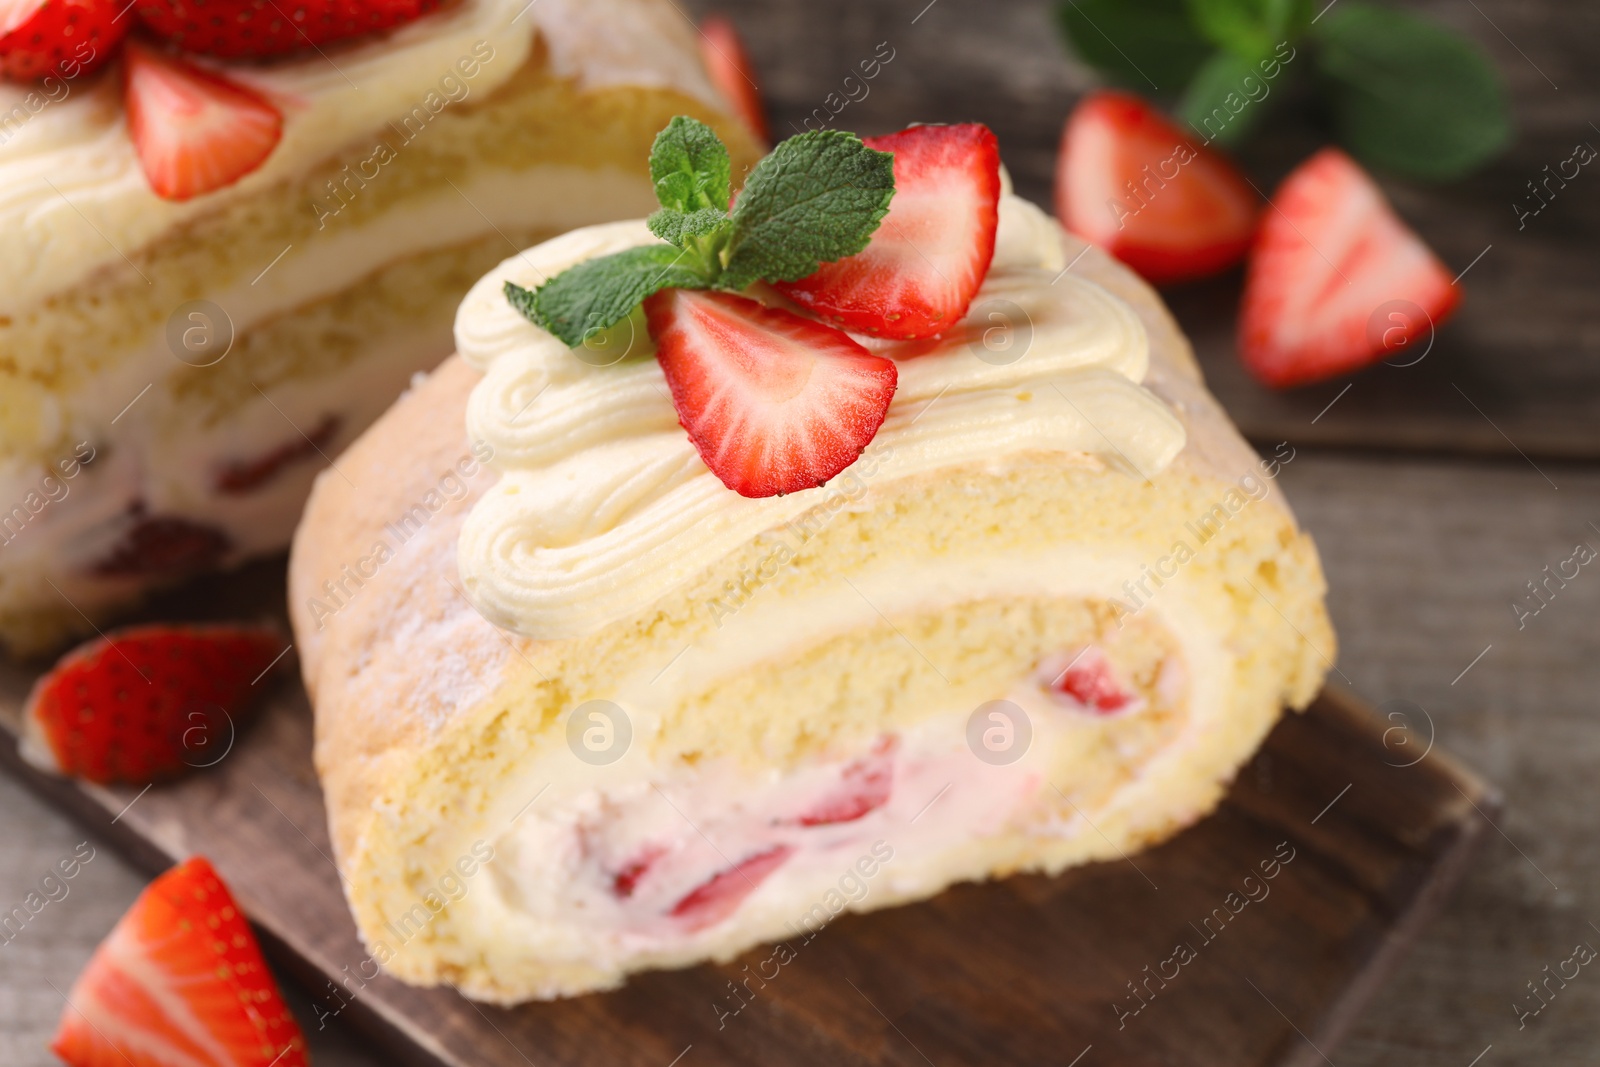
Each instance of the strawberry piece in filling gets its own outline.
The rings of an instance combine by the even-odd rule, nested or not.
[[[1090,646],[1061,665],[1059,660],[1047,662],[1041,671],[1041,678],[1047,690],[1060,701],[1094,715],[1109,716],[1134,710],[1142,704],[1141,697],[1118,678],[1107,656],[1099,647]]]
[[[693,932],[711,926],[730,916],[749,895],[790,857],[794,849],[787,845],[778,845],[754,855],[718,873],[688,893],[673,906],[669,913],[672,918],[680,920],[688,931]]]
[[[886,804],[892,794],[894,774],[894,758],[898,745],[898,738],[892,734],[879,739],[870,754],[847,764],[842,771],[839,786],[819,800],[815,805],[791,822],[807,827],[838,824],[855,821]]]
[[[627,899],[632,896],[639,883],[653,865],[666,851],[661,846],[647,846],[641,853],[626,863],[612,878],[612,891],[619,899]]]
[[[136,503],[121,521],[129,524],[107,554],[89,567],[90,574],[104,578],[178,575],[217,567],[232,548],[231,540],[223,530],[174,516],[146,515],[143,503]]]
[[[252,459],[229,461],[218,471],[215,482],[218,491],[226,495],[246,495],[271,481],[286,468],[294,464],[324,455],[324,451],[331,443],[338,430],[340,421],[336,416],[328,415],[308,434],[280,445],[268,452]]]

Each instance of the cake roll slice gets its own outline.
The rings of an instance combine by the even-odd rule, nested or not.
[[[414,5],[432,13],[382,34],[256,61],[163,51],[138,41],[104,73],[0,87],[0,393],[0,641],[21,652],[40,648],[175,578],[285,549],[314,476],[396,398],[414,372],[432,368],[452,351],[451,320],[466,290],[505,256],[580,225],[637,216],[655,204],[645,159],[656,131],[675,113],[695,114],[718,128],[741,168],[760,153],[701,69],[695,28],[670,0],[462,0]],[[130,117],[134,88],[149,76],[162,103],[225,78],[224,96],[243,112],[219,125],[271,117],[266,154],[246,174],[196,189],[196,173],[155,151],[190,134],[170,116]]]
[[[505,282],[531,287],[579,263],[654,240],[642,222],[585,228],[507,260],[472,289],[456,319],[459,355],[409,393],[319,481],[295,543],[290,601],[317,716],[317,760],[352,912],[373,956],[395,976],[505,1003],[615,987],[631,972],[726,959],[763,942],[804,943],[839,915],[921,900],[955,883],[1113,859],[1160,841],[1205,815],[1284,709],[1310,701],[1334,653],[1318,557],[1274,483],[1293,448],[1257,457],[1204,389],[1184,338],[1148,287],[1025,201],[1004,195],[989,272],[961,322],[926,340],[858,339],[899,371],[884,422],[859,459],[821,487],[754,499],[727,489],[680,426],[668,382],[638,316],[611,329],[609,356],[565,345],[507,304]],[[789,307],[759,285],[744,295]]]

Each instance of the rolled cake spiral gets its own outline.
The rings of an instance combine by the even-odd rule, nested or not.
[[[509,259],[474,288],[457,317],[458,358],[421,382],[320,480],[295,543],[290,598],[317,717],[317,761],[354,916],[373,955],[396,976],[506,1003],[611,987],[636,970],[727,958],[758,943],[810,936],[836,914],[923,899],[958,881],[1062,868],[1135,851],[1204,816],[1283,710],[1311,700],[1334,653],[1319,562],[1273,481],[1293,450],[1258,459],[1205,391],[1185,341],[1155,296],[1126,270],[1068,236],[1030,204],[1005,196],[994,266],[960,328],[930,342],[864,342],[897,361],[901,381],[882,430],[857,463],[824,487],[761,500],[736,496],[707,471],[681,428],[643,326],[620,323],[595,345],[572,350],[516,314],[499,294],[506,279],[531,286],[576,262],[651,239],[641,222],[583,229]]]

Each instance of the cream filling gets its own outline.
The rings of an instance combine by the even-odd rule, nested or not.
[[[456,332],[460,354],[486,374],[468,402],[468,433],[491,443],[503,478],[474,506],[459,540],[458,563],[468,597],[493,623],[542,640],[581,636],[644,609],[753,538],[793,520],[825,498],[827,488],[753,500],[732,493],[704,466],[681,428],[639,316],[612,329],[604,347],[571,349],[512,310],[501,292],[507,279],[529,286],[583,260],[654,240],[641,222],[578,230],[506,262],[475,286],[458,313]],[[873,344],[899,362],[899,387],[885,422],[864,460],[844,473],[874,485],[1034,449],[1086,455],[1138,477],[1152,477],[1172,461],[1185,442],[1184,428],[1162,401],[1140,385],[1148,368],[1148,340],[1134,311],[1104,290],[1064,270],[1060,232],[1038,209],[1008,194],[1003,200],[995,262],[963,325],[936,341]]]
[[[873,740],[854,758],[818,763],[784,775],[776,770],[754,775],[729,766],[711,766],[688,773],[656,765],[648,781],[582,791],[556,807],[527,814],[516,831],[496,845],[495,882],[505,906],[517,914],[516,929],[536,939],[542,954],[617,966],[639,953],[670,951],[711,935],[760,895],[780,899],[820,895],[863,857],[877,856],[898,891],[915,891],[929,864],[954,844],[1020,827],[1039,792],[1046,752],[1056,739],[1035,736],[1028,755],[1007,767],[978,761],[965,746],[966,714],[949,710],[904,733]],[[1045,720],[1051,733],[1069,728],[1064,707]],[[802,926],[806,917],[797,910],[791,920]]]
[[[1071,840],[1131,817],[1188,816],[1163,800],[1168,784],[1184,775],[1187,754],[1224,716],[1234,659],[1198,610],[1183,574],[1165,587],[1155,613],[1181,650],[1163,666],[1158,686],[1166,705],[1186,711],[1179,733],[1103,803],[1064,818],[1058,789],[1072,793],[1071,769],[1106,720],[1049,690],[1061,656],[1021,665],[1008,691],[987,693],[958,683],[928,718],[895,736],[860,739],[855,750],[789,772],[707,763],[692,767],[660,757],[662,716],[692,692],[803,649],[822,638],[984,597],[1109,598],[1140,564],[1134,553],[1062,545],[1025,555],[965,558],[957,568],[936,559],[893,563],[803,596],[748,604],[737,620],[665,666],[649,663],[600,698],[613,700],[630,718],[633,742],[620,760],[592,767],[570,754],[563,738],[528,768],[486,814],[496,833],[494,879],[451,910],[459,922],[496,943],[606,970],[650,959],[682,958],[738,942],[737,931],[811,931],[819,903],[865,855],[878,874],[847,879],[846,896],[867,883],[852,905],[887,891],[897,899],[930,893],[973,873],[982,842],[1002,834],[1041,845]],[[976,758],[969,739],[969,719],[980,704],[1001,697],[1024,709],[1033,737],[1023,758],[999,766]]]
[[[0,258],[0,314],[14,314],[83,281],[102,267],[116,265],[177,225],[296,177],[371,135],[400,126],[419,108],[431,116],[491,94],[530,59],[536,33],[547,39],[553,72],[588,88],[622,85],[675,89],[722,107],[701,70],[686,19],[669,5],[620,0],[464,0],[379,38],[267,64],[221,66],[228,76],[253,86],[274,101],[284,113],[283,139],[260,168],[224,189],[184,202],[163,201],[149,189],[127,131],[119,78],[111,74],[44,87],[0,85],[0,231],[7,235],[6,257]]]

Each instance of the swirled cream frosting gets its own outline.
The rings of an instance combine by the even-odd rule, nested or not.
[[[502,294],[507,279],[530,287],[582,261],[655,241],[642,220],[580,229],[510,259],[477,283],[457,312],[456,337],[459,354],[484,374],[467,407],[468,434],[490,445],[500,480],[473,508],[458,542],[458,563],[466,594],[490,622],[537,639],[577,638],[633,615],[691,581],[753,538],[793,520],[817,502],[826,487],[763,499],[741,498],[710,473],[677,420],[665,379],[639,315],[588,346],[572,349],[516,312]],[[1150,353],[1143,325],[1126,303],[1067,269],[1059,227],[1036,207],[1008,193],[1002,198],[995,261],[964,322],[939,339],[904,342],[860,340],[898,363],[899,384],[888,414],[869,452],[890,448],[895,462],[878,467],[871,486],[1030,451],[1084,455],[1135,477],[1153,478],[1185,445],[1185,429],[1164,402],[1143,386]],[[772,293],[751,291],[757,299],[779,302]]]

